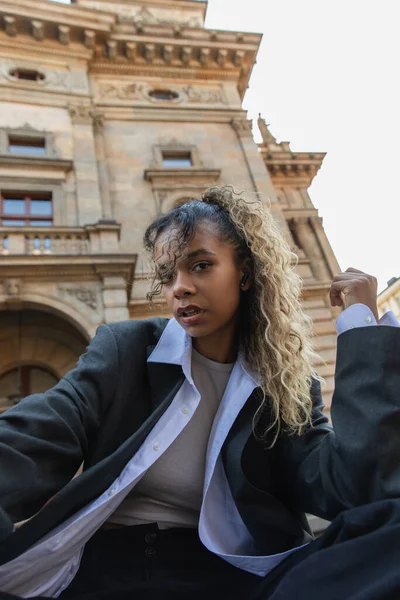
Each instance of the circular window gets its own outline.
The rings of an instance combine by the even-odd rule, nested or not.
[[[28,81],[42,81],[46,78],[44,74],[32,69],[28,69],[16,68],[9,71],[10,76],[16,79]]]
[[[154,89],[149,92],[149,96],[153,99],[159,101],[171,101],[175,100],[179,98],[179,94],[178,93],[171,90],[165,89]]]

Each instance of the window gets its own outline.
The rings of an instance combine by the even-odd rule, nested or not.
[[[16,404],[24,397],[31,394],[44,392],[54,386],[58,380],[51,372],[38,366],[32,365],[22,365],[7,372],[0,377],[1,401],[4,397],[6,401],[6,405],[0,408],[6,408],[10,405]]]
[[[42,156],[46,155],[46,147],[45,138],[25,137],[18,136],[14,136],[10,135],[8,139],[8,150],[10,153],[21,154],[27,154],[37,156]]]
[[[163,167],[170,168],[185,168],[190,167],[193,165],[191,152],[178,152],[162,151],[162,157]]]
[[[44,74],[32,69],[14,69],[10,71],[10,75],[15,78],[20,80],[33,81],[41,81],[45,78]]]
[[[51,194],[45,193],[30,194],[13,192],[2,191],[0,198],[0,218],[2,226],[51,226],[53,223],[53,207]]]
[[[156,89],[149,92],[149,95],[152,99],[160,101],[169,101],[178,99],[179,97],[178,93],[175,92],[171,90],[165,89]]]

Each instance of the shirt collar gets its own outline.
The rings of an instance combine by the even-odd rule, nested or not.
[[[188,333],[184,330],[174,318],[171,318],[164,330],[156,346],[148,358],[148,362],[150,362],[181,365],[186,378],[192,383],[191,372],[191,368],[192,340]],[[260,377],[251,370],[250,366],[246,362],[242,351],[240,351],[237,360],[246,375],[252,379],[256,387],[260,385]]]

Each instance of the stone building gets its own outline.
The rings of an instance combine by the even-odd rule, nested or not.
[[[378,309],[380,316],[389,311],[391,311],[395,314],[396,318],[400,321],[400,278],[393,277],[387,282],[387,286],[378,296]]]
[[[256,145],[242,103],[261,39],[259,34],[208,30],[203,26],[208,2],[191,0],[76,0],[70,6],[42,0],[0,0],[0,407],[4,409],[24,395],[48,388],[72,367],[100,323],[164,313],[162,305],[150,314],[145,298],[148,287],[148,265],[140,247],[144,228],[155,216],[187,198],[198,195],[210,184],[231,183],[240,188],[261,192],[270,202],[274,213],[299,256],[299,270],[304,280],[304,303],[315,324],[317,348],[325,362],[319,369],[328,382],[325,391],[328,401],[331,394],[335,355],[334,313],[327,300],[328,283],[339,268],[307,190],[325,155],[291,152],[288,142],[277,143],[261,119],[259,123],[264,143]]]

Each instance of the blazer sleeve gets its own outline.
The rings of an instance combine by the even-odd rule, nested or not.
[[[80,358],[75,369],[69,372],[56,386],[42,394],[31,395],[1,415],[0,420],[0,540],[8,535],[13,521],[23,520],[31,516],[73,477],[84,459],[101,419],[112,399],[118,379],[118,351],[114,336],[109,326],[100,326],[86,351]]]
[[[319,383],[314,381],[312,392],[314,406],[313,415],[313,425],[301,436],[286,437],[283,449],[286,486],[292,504],[302,510],[330,520],[337,516],[341,511],[375,501],[400,496],[400,329],[382,326],[356,329],[341,334],[338,339],[335,385],[331,412],[333,428],[329,425],[323,409]]]

